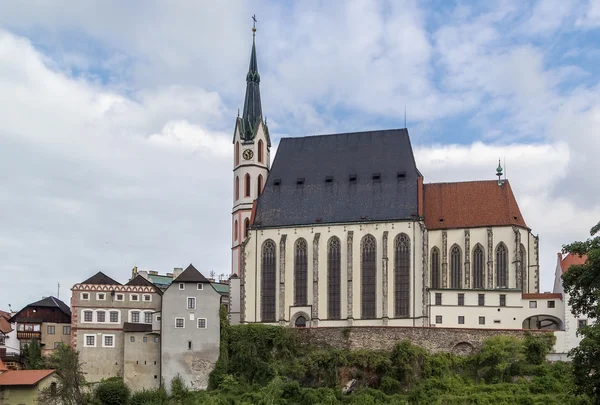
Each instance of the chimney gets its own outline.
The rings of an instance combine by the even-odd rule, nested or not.
[[[137,274],[143,277],[143,278],[148,279],[148,271],[144,270],[139,270],[141,271],[137,271]]]
[[[174,268],[173,271],[173,279],[175,279],[183,272],[183,268]]]

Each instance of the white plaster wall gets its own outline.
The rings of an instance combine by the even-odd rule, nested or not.
[[[449,327],[516,329],[522,329],[523,321],[531,316],[542,315],[549,315],[563,320],[564,302],[558,298],[530,299],[522,299],[521,291],[499,290],[440,290],[429,290],[430,316],[431,327],[436,325],[436,315],[442,315],[442,323],[438,326]],[[465,293],[465,306],[458,306],[458,293]],[[435,293],[442,293],[442,305],[435,305]],[[485,306],[478,306],[478,294],[485,294]],[[506,295],[506,306],[499,306],[501,293]],[[529,308],[529,301],[537,301],[537,308]],[[464,325],[458,323],[458,316],[465,316],[465,321]],[[479,316],[485,316],[485,325],[479,325]],[[554,301],[556,308],[548,308],[547,301]]]
[[[382,320],[371,320],[359,321],[361,309],[360,290],[361,239],[369,233],[377,239],[377,271],[376,288],[378,292],[376,311],[376,318],[383,317],[383,280],[382,276],[383,262],[383,232],[388,231],[388,297],[387,301],[390,324],[412,326],[414,322],[410,319],[392,320],[394,316],[393,294],[394,290],[393,263],[395,237],[402,232],[407,234],[411,241],[411,261],[410,266],[413,282],[410,286],[410,314],[420,318],[422,311],[422,281],[421,234],[418,222],[392,222],[339,225],[329,225],[276,229],[252,230],[251,238],[247,246],[245,287],[246,291],[246,322],[260,322],[260,276],[262,243],[271,238],[277,246],[277,260],[276,284],[279,292],[280,246],[281,235],[287,234],[285,268],[285,318],[287,322],[291,313],[288,309],[293,306],[294,286],[293,270],[294,266],[294,247],[297,240],[302,237],[307,241],[308,251],[308,304],[312,305],[314,301],[313,284],[313,242],[315,233],[320,233],[319,248],[318,287],[318,307],[319,325],[340,324],[340,321],[324,321],[327,317],[327,243],[332,236],[337,236],[341,243],[341,277],[342,305],[341,316],[344,319],[348,317],[347,304],[347,239],[348,231],[353,231],[353,296],[352,301],[354,324],[380,325]],[[279,320],[279,294],[277,294],[277,317]]]

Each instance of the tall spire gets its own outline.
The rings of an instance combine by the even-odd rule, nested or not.
[[[241,138],[248,141],[253,139],[255,135],[255,131],[259,123],[262,119],[262,110],[259,85],[260,83],[260,76],[258,72],[255,41],[256,25],[256,19],[253,15],[254,24],[252,29],[253,35],[253,41],[249,69],[246,78],[247,85],[242,118]]]

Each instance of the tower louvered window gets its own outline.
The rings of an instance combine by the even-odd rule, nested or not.
[[[272,240],[268,240],[263,243],[262,251],[261,284],[261,320],[264,322],[274,322],[276,319],[276,245]]]
[[[461,253],[460,248],[456,245],[454,245],[451,250],[450,258],[451,262],[450,264],[451,272],[451,288],[457,289],[462,288],[462,266]]]
[[[506,246],[501,242],[496,249],[496,255],[497,277],[497,288],[506,288],[507,286],[508,276],[507,272],[508,268],[507,259],[507,251]]]
[[[328,319],[341,319],[341,249],[340,240],[336,237],[329,238],[328,247],[328,259],[327,263],[328,269]]]
[[[244,191],[244,196],[246,197],[250,197],[251,193],[251,179],[249,174],[246,174],[244,184],[245,182]]]
[[[478,244],[475,248],[473,252],[473,288],[484,288],[484,252],[482,247]]]
[[[362,239],[361,246],[361,318],[365,319],[374,318],[376,317],[376,239],[371,235],[367,235]]]
[[[431,252],[431,288],[436,289],[440,288],[440,253],[438,248],[434,247]]]
[[[307,243],[305,239],[301,238],[295,242],[294,269],[294,305],[307,305],[308,274],[307,251]]]
[[[408,317],[409,315],[410,292],[409,288],[410,284],[410,240],[407,234],[402,233],[395,238],[394,249],[395,247],[394,264],[394,297],[395,317]]]

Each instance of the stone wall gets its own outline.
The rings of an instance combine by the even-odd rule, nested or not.
[[[506,335],[521,338],[529,331],[521,330],[499,329],[470,329],[427,327],[355,327],[335,327],[298,329],[301,338],[307,342],[323,347],[356,350],[362,349],[377,350],[391,350],[395,344],[403,340],[409,340],[413,343],[424,348],[433,353],[438,352],[452,352],[456,354],[468,354],[480,349],[485,339],[496,335]],[[543,333],[546,331],[530,331],[534,333]]]

